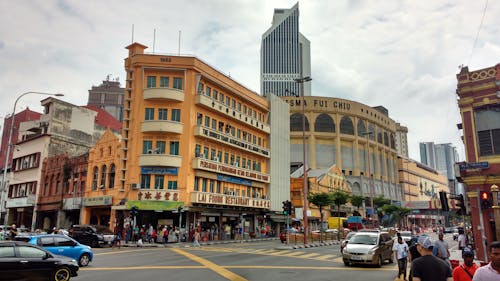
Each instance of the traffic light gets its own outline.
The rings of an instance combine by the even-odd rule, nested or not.
[[[466,208],[464,200],[464,198],[463,194],[459,194],[458,196],[457,194],[456,200],[458,200],[458,201],[457,205],[456,205],[459,209],[456,211],[457,215],[466,215]]]
[[[136,217],[138,214],[138,208],[135,206],[132,207],[130,212],[133,217]]]
[[[292,202],[287,200],[287,208],[288,214],[291,214],[292,212]]]
[[[439,193],[441,205],[443,211],[449,211],[448,199],[447,198],[447,193],[443,191],[440,191]]]
[[[283,206],[282,209],[283,207],[283,214],[286,215],[288,214],[288,201],[289,200],[285,201],[282,202]]]
[[[486,191],[480,191],[479,196],[480,196],[481,208],[483,210],[491,208],[493,204],[492,201],[492,196],[490,192]]]

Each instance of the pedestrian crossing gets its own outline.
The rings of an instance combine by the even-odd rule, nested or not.
[[[240,253],[262,255],[277,256],[288,257],[302,259],[306,259],[322,261],[326,261],[337,262],[342,263],[342,257],[337,255],[328,254],[314,253],[297,250],[287,250],[265,249],[237,248],[229,247],[215,247],[209,246],[211,247],[190,248],[191,250],[196,251],[200,251],[223,252],[227,253],[229,252],[236,253]]]

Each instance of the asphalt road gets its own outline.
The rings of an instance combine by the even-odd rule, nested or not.
[[[282,244],[278,240],[255,243],[241,243],[204,246],[197,248],[179,246],[147,248],[96,249],[94,260],[89,267],[81,268],[78,277],[74,278],[75,281],[100,280],[118,281],[175,280],[181,281],[206,280],[254,280],[265,281],[322,280],[377,281],[394,280],[397,273],[397,264],[384,264],[382,268],[368,267],[344,267],[337,245],[298,249],[280,249]]]

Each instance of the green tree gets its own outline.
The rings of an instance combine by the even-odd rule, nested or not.
[[[364,201],[365,201],[365,197],[364,196],[356,195],[351,195],[349,199],[350,203],[357,208],[358,211],[361,206],[362,206]]]
[[[308,196],[308,201],[319,208],[320,216],[320,222],[321,226],[320,231],[323,232],[323,207],[328,206],[330,206],[333,202],[332,194],[323,192],[324,193],[309,193]],[[322,241],[322,235],[320,235],[320,241]]]
[[[338,238],[340,241],[340,232],[341,228],[340,219],[340,206],[345,204],[348,202],[349,196],[348,194],[342,191],[337,191],[331,194],[333,202],[333,203],[337,208],[337,215],[339,220],[338,229]]]
[[[384,214],[383,209],[384,206],[389,205],[390,205],[390,199],[387,199],[381,196],[380,196],[373,198],[373,200],[374,208],[377,212],[379,223],[382,222],[382,218]]]

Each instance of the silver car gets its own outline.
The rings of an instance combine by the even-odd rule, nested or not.
[[[349,242],[343,250],[342,257],[343,255],[343,261],[346,266],[350,266],[352,264],[369,264],[376,265],[380,268],[387,259],[391,264],[393,261],[393,251],[392,253],[393,240],[388,233],[380,232],[357,232],[349,241]]]

